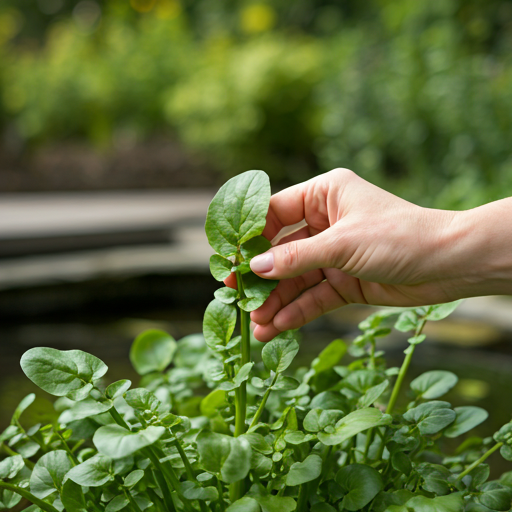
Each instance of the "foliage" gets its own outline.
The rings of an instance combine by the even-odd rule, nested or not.
[[[440,0],[419,3],[412,0],[373,0],[369,2],[315,0],[254,2],[151,0],[68,1],[52,0],[6,0],[0,8],[0,114],[10,133],[31,144],[82,136],[101,148],[142,139],[162,130],[176,134],[189,151],[200,152],[229,176],[252,164],[265,169],[279,185],[301,181],[337,166],[349,167],[376,184],[424,205],[446,208],[467,208],[510,194],[511,164],[508,135],[512,129],[510,39],[511,7],[506,0]],[[60,6],[53,18],[38,9]],[[96,5],[97,17],[80,9]]]
[[[462,441],[453,453],[447,453],[443,439],[462,436],[487,419],[487,412],[478,407],[455,407],[441,398],[457,383],[457,376],[447,371],[428,371],[411,382],[412,401],[400,409],[396,408],[404,377],[426,322],[444,319],[458,304],[377,311],[359,325],[362,332],[349,347],[352,359],[341,362],[348,348],[342,340],[335,340],[314,359],[309,368],[292,366],[299,347],[295,332],[284,332],[262,348],[260,362],[251,361],[248,311],[257,308],[271,291],[268,283],[252,275],[248,261],[269,246],[261,237],[270,196],[269,178],[261,171],[250,171],[226,182],[210,205],[206,227],[208,239],[217,253],[211,259],[217,280],[235,272],[239,289],[218,294],[204,313],[204,335],[188,336],[177,342],[161,331],[151,330],[141,334],[134,343],[129,355],[142,380],[134,389],[126,379],[105,386],[106,367],[98,358],[78,350],[61,351],[48,348],[32,348],[22,356],[22,369],[31,380],[46,391],[58,397],[52,422],[26,426],[22,421],[24,411],[34,402],[34,395],[27,396],[16,409],[9,426],[0,436],[0,447],[6,456],[0,463],[0,508],[12,509],[24,498],[31,502],[30,511],[104,512],[127,511],[304,512],[360,511],[417,512],[510,511],[512,503],[512,471],[491,482],[486,458],[498,449],[504,458],[512,461],[512,422],[505,425],[490,439],[471,437]],[[388,334],[393,326],[404,332],[412,332],[402,368],[387,368],[383,351],[376,351],[378,339]]]

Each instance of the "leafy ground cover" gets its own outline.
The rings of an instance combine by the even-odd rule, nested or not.
[[[35,400],[33,393],[22,400],[0,439],[4,459],[0,462],[0,508],[11,509],[27,499],[30,512],[200,511],[229,512],[330,512],[334,511],[413,512],[510,511],[512,503],[512,471],[491,482],[487,458],[498,450],[506,460],[512,460],[512,422],[487,439],[466,435],[489,416],[484,409],[472,406],[454,407],[441,399],[457,382],[457,375],[447,371],[429,371],[412,380],[409,391],[402,386],[416,346],[424,341],[425,322],[442,320],[456,308],[457,303],[415,308],[386,309],[373,314],[359,325],[362,332],[349,347],[343,340],[334,340],[306,367],[290,368],[299,349],[298,332],[285,332],[252,354],[248,313],[260,306],[277,283],[259,278],[250,271],[249,260],[270,246],[262,236],[270,195],[269,179],[262,171],[250,171],[228,181],[211,202],[206,223],[207,236],[215,252],[210,263],[213,276],[220,281],[235,271],[239,289],[219,288],[205,313],[203,333],[176,341],[164,331],[148,330],[135,339],[129,356],[141,379],[138,388],[126,379],[106,385],[107,366],[97,357],[79,350],[62,351],[44,347],[29,349],[20,363],[25,374],[44,391],[56,396],[54,420],[45,424],[25,425],[22,414]],[[394,328],[410,334],[402,367],[389,369],[377,342]],[[462,437],[455,451],[447,452],[444,440]],[[411,398],[403,409],[396,407],[401,394]]]

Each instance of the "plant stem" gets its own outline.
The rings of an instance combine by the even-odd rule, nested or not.
[[[387,407],[386,412],[388,414],[392,414],[403,382],[409,368],[416,345],[410,345],[408,351],[400,369],[399,374],[395,383],[390,400]],[[423,318],[417,328],[415,333],[415,337],[420,335],[424,327],[426,322],[426,318]]]
[[[246,382],[243,382],[240,387],[235,390],[235,429],[234,436],[237,437],[245,433],[246,429],[246,408],[247,404],[246,399],[247,395],[246,390]],[[248,363],[250,359],[250,329],[249,331],[250,320],[249,313],[238,307],[240,313],[241,331],[241,365]],[[230,484],[230,498],[232,502],[236,501],[243,496],[245,489],[245,484],[244,479]],[[241,301],[246,298],[243,285],[241,272],[236,272],[237,285],[240,298]]]
[[[128,430],[130,430],[130,427],[115,408],[116,407],[112,407],[109,411],[110,414],[116,423],[121,426],[127,429]]]
[[[256,425],[264,410],[267,401],[273,386],[276,382],[279,375],[279,373],[275,373],[275,375],[270,386],[267,389],[263,396],[257,411],[256,412],[249,427],[249,430]]]
[[[306,512],[307,503],[308,495],[307,488],[307,484],[301,484],[299,488],[299,491],[297,504],[296,511],[299,512]]]
[[[503,446],[503,442],[499,442],[490,449],[481,457],[476,461],[471,464],[468,468],[458,475],[457,479],[455,480],[459,481],[472,471],[474,469],[482,463],[493,453]]]
[[[36,497],[24,488],[20,488],[12,484],[0,481],[0,489],[5,489],[13,492],[18,494],[32,503],[38,507],[42,510],[46,512],[59,512],[56,508],[44,501]]]
[[[155,466],[153,473],[158,484],[162,492],[164,502],[167,509],[171,512],[176,512],[176,510],[172,496],[167,484],[162,473],[159,471],[158,467]]]
[[[123,488],[123,491],[126,497],[129,501],[131,506],[134,510],[136,512],[142,512],[142,511],[137,503],[134,499],[129,490]]]

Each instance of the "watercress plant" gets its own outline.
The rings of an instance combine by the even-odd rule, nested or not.
[[[455,450],[446,454],[444,439],[462,437],[487,418],[487,411],[475,406],[454,407],[441,399],[457,382],[457,377],[448,371],[429,371],[413,380],[405,391],[404,382],[416,345],[423,342],[425,322],[442,320],[454,310],[458,303],[405,309],[387,309],[373,314],[359,325],[362,332],[348,348],[343,340],[334,340],[306,367],[292,365],[299,348],[297,332],[285,332],[261,348],[257,343],[252,356],[248,313],[261,305],[277,283],[256,277],[250,270],[249,259],[271,247],[262,235],[270,197],[269,179],[262,171],[249,171],[225,183],[210,205],[206,225],[208,239],[215,252],[210,261],[211,274],[220,281],[235,272],[238,289],[220,288],[204,314],[204,334],[188,336],[177,342],[160,329],[143,332],[133,343],[129,356],[141,379],[138,388],[126,379],[105,385],[107,367],[99,358],[79,350],[62,351],[44,347],[29,349],[20,360],[23,371],[40,388],[58,398],[49,422],[26,425],[22,416],[35,400],[33,393],[22,400],[0,438],[0,509],[54,512],[143,512],[293,512],[365,511],[370,512],[481,512],[510,510],[512,499],[512,471],[491,482],[486,459],[496,451],[512,462],[512,422],[504,426],[491,438],[465,437]],[[389,334],[392,328],[411,333],[401,368],[387,368],[383,351],[378,350],[378,339]]]

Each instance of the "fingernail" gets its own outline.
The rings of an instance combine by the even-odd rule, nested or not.
[[[269,272],[273,269],[274,263],[274,256],[272,252],[268,252],[257,256],[252,259],[250,263],[251,270],[257,273],[264,273]]]

